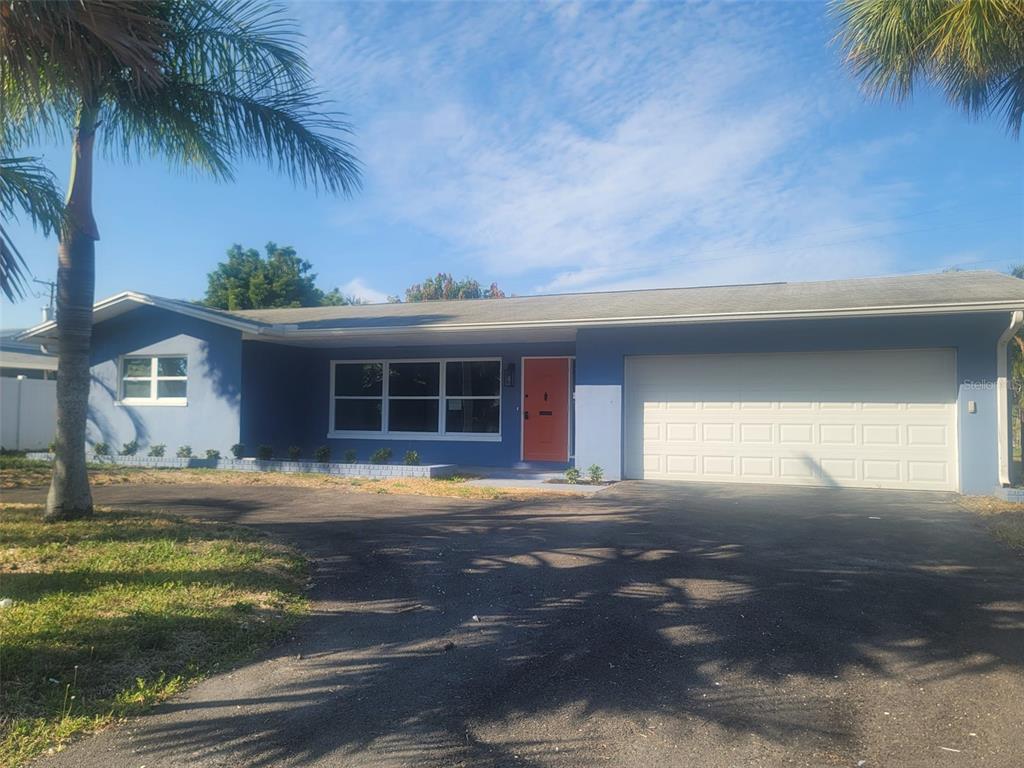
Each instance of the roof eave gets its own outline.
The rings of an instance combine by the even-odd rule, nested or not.
[[[438,323],[370,328],[302,328],[296,324],[268,324],[251,321],[148,295],[129,291],[107,298],[94,305],[94,316],[115,310],[124,303],[155,307],[228,327],[268,340],[404,336],[431,333],[501,330],[506,331],[543,329],[748,322],[805,319],[835,319],[853,317],[917,315],[930,314],[956,314],[976,312],[1009,311],[1024,308],[1024,300],[1010,300],[940,304],[895,305],[814,310],[791,310],[725,313],[654,315],[614,318],[577,318],[557,320],[511,321],[480,323]],[[55,338],[56,322],[51,320],[28,329],[16,338],[20,340],[46,341]]]
[[[94,324],[97,320],[95,316],[109,310],[115,310],[125,302],[140,306],[151,306],[238,330],[242,332],[258,333],[265,327],[258,323],[207,311],[201,308],[193,308],[185,304],[165,300],[159,297],[130,291],[126,291],[99,301],[93,307]],[[34,339],[41,340],[52,339],[56,337],[57,324],[55,320],[49,320],[26,330],[17,337],[18,341]]]
[[[294,325],[284,326],[264,326],[258,334],[265,338],[309,339],[331,337],[409,336],[421,333],[570,328],[748,322],[805,319],[838,319],[852,317],[958,314],[978,312],[1010,311],[1024,307],[1022,299],[995,302],[971,302],[967,303],[888,306],[819,310],[718,313],[695,315],[656,315],[620,318],[583,318],[558,320],[512,321],[488,323],[441,323],[357,329],[345,328],[301,328]]]

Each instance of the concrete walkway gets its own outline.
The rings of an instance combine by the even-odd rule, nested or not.
[[[458,468],[455,474],[474,478],[467,481],[468,485],[483,487],[514,489],[534,489],[580,496],[589,496],[611,487],[610,484],[592,485],[582,482],[574,484],[565,483],[565,471],[559,471],[524,468],[504,468],[467,466]]]

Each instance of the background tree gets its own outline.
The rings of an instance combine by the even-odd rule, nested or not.
[[[326,293],[315,285],[316,277],[311,263],[298,257],[292,246],[280,247],[271,241],[265,245],[266,259],[255,249],[245,249],[236,243],[227,252],[227,260],[218,264],[217,269],[208,274],[208,288],[203,302],[206,306],[228,310],[235,310],[353,304],[360,303],[357,299],[341,294],[338,288]]]
[[[405,301],[414,302],[445,300],[495,298],[506,298],[504,293],[493,281],[487,289],[483,289],[478,281],[468,278],[461,280],[455,280],[449,273],[439,273],[434,277],[428,277],[421,283],[414,284],[405,290]]]
[[[992,113],[1001,113],[1011,134],[1019,139],[1024,111],[1024,4],[1019,0],[835,0],[831,8],[842,24],[838,39],[846,51],[849,66],[870,94],[904,101],[910,97],[916,84],[923,81],[941,88],[952,105],[975,117]]]
[[[94,292],[95,241],[100,238],[92,207],[93,154],[97,140],[112,154],[128,160],[160,154],[174,166],[196,169],[227,181],[237,160],[262,160],[291,177],[294,182],[335,193],[350,193],[358,184],[358,166],[344,137],[348,126],[315,89],[293,25],[276,5],[244,0],[89,0],[53,0],[43,3],[26,0],[6,0],[0,7],[0,99],[5,113],[0,124],[0,146],[8,148],[71,135],[72,156],[69,188],[60,235],[57,283],[58,384],[56,453],[47,505],[47,520],[91,515],[92,505],[84,454],[89,385],[89,360]]]

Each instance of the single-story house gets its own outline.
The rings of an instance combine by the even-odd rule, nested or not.
[[[298,445],[306,456],[327,444],[336,461],[353,449],[363,462],[378,448],[391,448],[396,461],[413,449],[423,462],[480,466],[603,467],[605,477],[940,490],[985,493],[1008,483],[1010,462],[1007,343],[1024,319],[1024,281],[992,272],[954,272],[902,277],[590,293],[479,300],[227,312],[135,292],[119,294],[95,304],[89,438],[117,446],[130,441],[226,451],[238,442],[253,456],[258,445],[273,445],[277,456]],[[27,331],[22,338],[53,345],[56,327],[49,321]]]
[[[40,379],[45,380],[56,379],[57,361],[56,355],[43,350],[40,345],[19,340],[24,331],[0,331],[0,379],[24,377],[26,379]]]

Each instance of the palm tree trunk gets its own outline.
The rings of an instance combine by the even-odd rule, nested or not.
[[[79,110],[73,145],[69,191],[66,206],[67,219],[60,237],[57,285],[58,376],[57,381],[57,436],[52,479],[47,501],[45,519],[53,521],[86,517],[92,514],[93,506],[85,456],[85,443],[90,383],[90,352],[95,275],[95,242],[99,237],[92,210],[93,150],[98,109],[84,103]]]
[[[1021,449],[1021,460],[1015,464],[1011,456],[1011,466],[1016,470],[1015,476],[1011,478],[1011,482],[1016,485],[1024,481],[1024,383],[1019,375],[1019,363],[1015,370],[1018,374],[1011,379],[1012,391],[1017,407],[1018,429],[1018,443]],[[1018,354],[1021,360],[1024,360],[1024,339],[1015,335],[1014,340],[1018,348]]]

